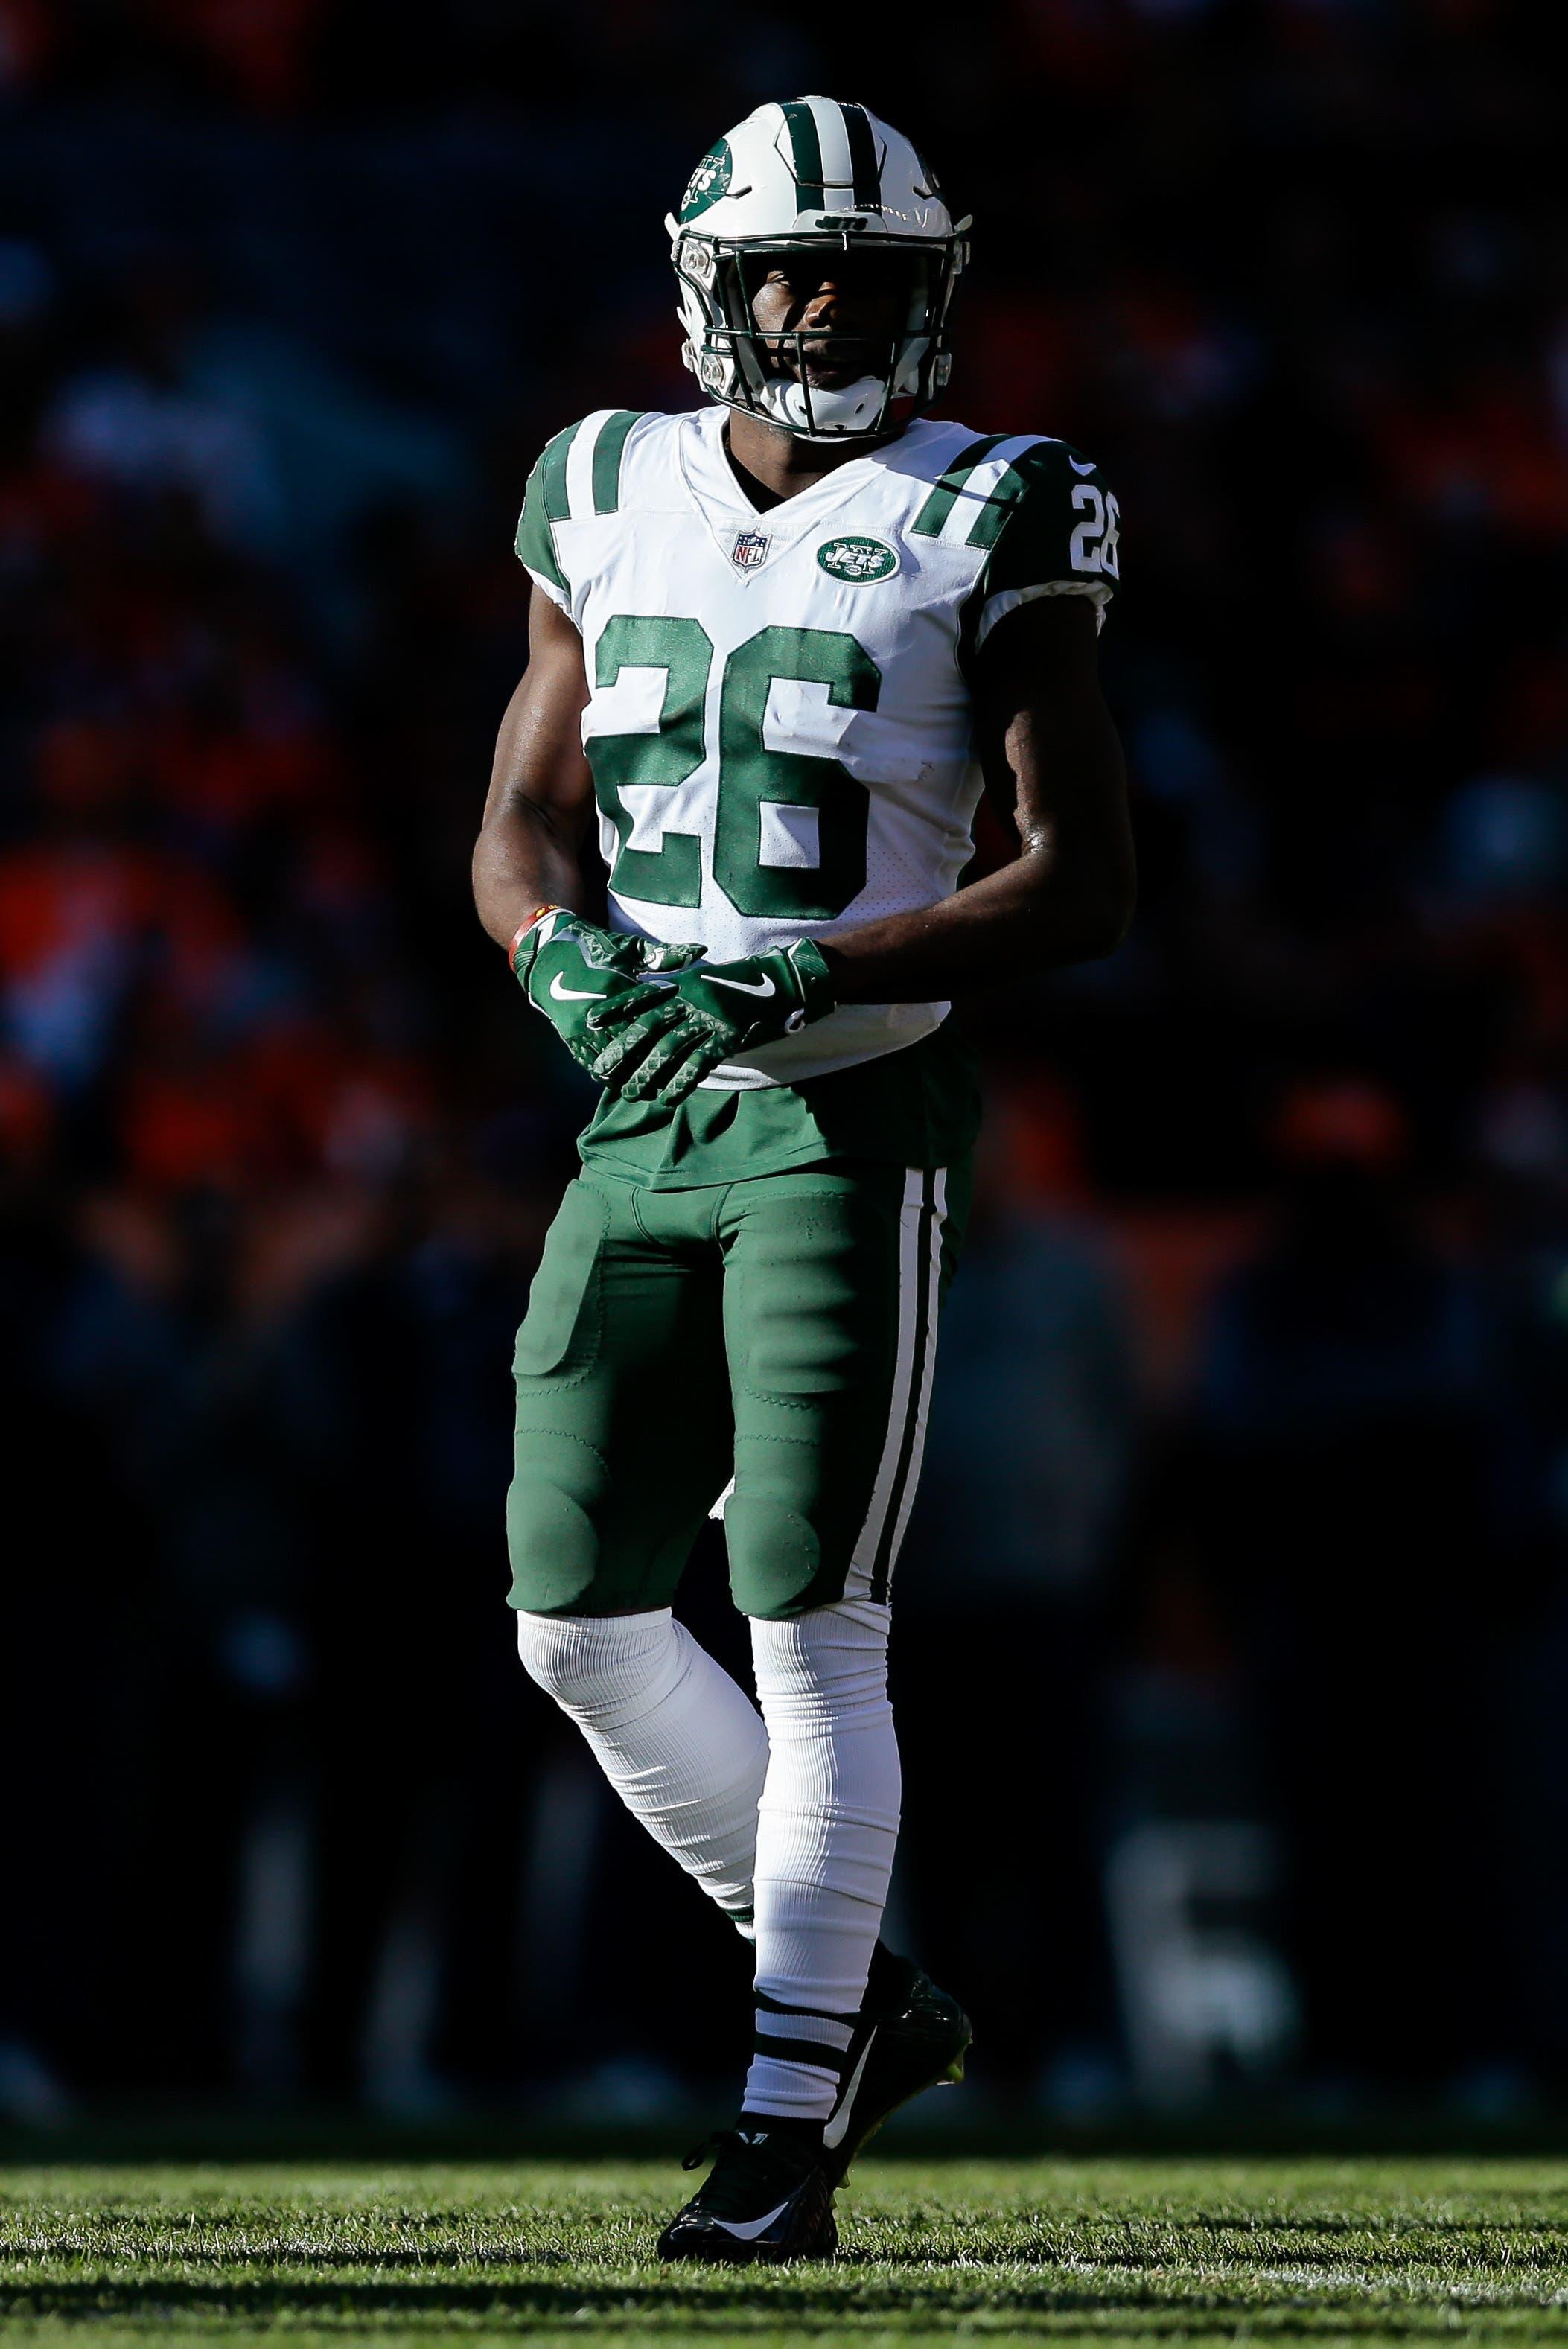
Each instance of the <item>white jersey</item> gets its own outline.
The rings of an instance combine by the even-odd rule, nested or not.
[[[751,504],[727,459],[722,406],[678,415],[599,411],[551,441],[531,477],[516,547],[537,586],[568,614],[582,635],[591,696],[581,724],[599,806],[613,926],[670,942],[698,940],[717,962],[930,906],[952,895],[972,852],[971,824],[982,784],[972,753],[968,664],[998,618],[1039,595],[1086,594],[1103,610],[1118,582],[1117,508],[1092,463],[1057,440],[979,435],[958,423],[923,421],[763,513]],[[941,1024],[946,1004],[850,1005],[714,1072],[708,1086],[795,1083],[912,1044]]]

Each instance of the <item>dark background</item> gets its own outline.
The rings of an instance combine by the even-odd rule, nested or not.
[[[826,88],[907,128],[976,219],[949,411],[982,429],[1062,433],[1099,458],[1122,503],[1125,581],[1103,647],[1134,775],[1143,905],[1116,957],[966,1015],[991,1067],[983,1201],[947,1328],[926,1485],[896,1590],[895,1671],[910,1795],[891,1930],[965,1994],[980,2022],[966,2115],[1030,2127],[1237,2105],[1352,2121],[1388,2098],[1477,2121],[1547,2110],[1568,2091],[1568,1173],[1564,538],[1568,517],[1568,309],[1562,9],[1482,0],[988,0],[958,12],[292,0],[0,0],[0,1372],[5,1603],[0,1672],[9,1920],[0,1938],[0,2116],[27,2126],[170,2099],[615,2120],[732,2092],[745,2048],[745,1954],[602,1790],[586,1756],[517,1667],[504,1601],[511,1339],[588,1096],[473,923],[465,878],[497,719],[522,663],[527,585],[510,551],[525,472],[546,436],[594,406],[687,407],[661,222],[702,148],[760,98]],[[699,1554],[686,1611],[734,1659],[717,1552]]]

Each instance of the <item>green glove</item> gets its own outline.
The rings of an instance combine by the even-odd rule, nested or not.
[[[716,1066],[820,1019],[836,1007],[836,995],[828,963],[815,943],[801,939],[780,950],[721,964],[696,963],[682,971],[665,996],[651,1004],[618,995],[590,1014],[585,1026],[602,1046],[590,1066],[609,1090],[634,1099],[655,1099],[673,1105],[685,1099]]]
[[[681,970],[702,955],[699,944],[668,946],[628,934],[611,933],[563,909],[553,908],[513,942],[512,967],[531,1000],[551,1021],[575,1059],[590,1071],[603,1041],[588,1028],[588,1015],[611,999],[641,1009],[667,999],[674,980],[659,974]]]

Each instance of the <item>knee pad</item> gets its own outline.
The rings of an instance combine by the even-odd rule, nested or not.
[[[808,1518],[782,1498],[740,1489],[727,1499],[723,1518],[733,1597],[741,1611],[754,1618],[811,1607],[813,1588],[822,1579],[821,1544]]]
[[[587,1594],[600,1568],[600,1536],[594,1514],[603,1502],[603,1466],[587,1446],[563,1445],[558,1438],[546,1437],[531,1444],[525,1434],[518,1439],[515,1472],[507,1495],[507,1540],[512,1576],[511,1598],[513,1606],[546,1612],[573,1607]]]

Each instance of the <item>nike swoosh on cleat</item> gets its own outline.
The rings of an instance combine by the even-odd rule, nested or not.
[[[789,2196],[785,2200],[763,2217],[754,2221],[745,2222],[734,2222],[710,2217],[709,2223],[738,2240],[748,2240],[756,2239],[771,2224],[780,2217],[789,2207]]]
[[[1069,463],[1075,471],[1083,476],[1094,471],[1096,468],[1093,460],[1084,462],[1069,456]]]
[[[701,976],[710,984],[719,985],[758,997],[771,997],[777,990],[774,983],[769,978],[758,982],[745,982],[701,971]]]
[[[842,2140],[848,2130],[853,2102],[877,2034],[877,2026],[873,2026],[858,2062],[841,2094],[837,2106],[822,2130],[824,2148],[834,2149]]]
[[[570,988],[563,984],[562,973],[556,973],[552,981],[550,990],[552,997],[559,1000],[568,1000],[603,999],[604,990],[580,990]]]

